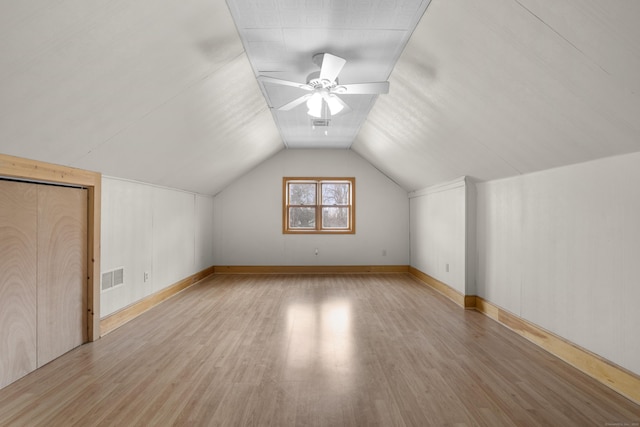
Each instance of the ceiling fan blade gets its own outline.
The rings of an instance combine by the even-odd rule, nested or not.
[[[389,82],[373,82],[369,83],[365,83],[353,84],[341,85],[334,88],[331,92],[350,95],[353,94],[385,94],[389,92]]]
[[[319,78],[322,80],[326,80],[331,82],[335,81],[338,75],[346,63],[346,60],[344,59],[328,53],[324,53]]]
[[[312,95],[313,94],[307,94],[297,98],[290,102],[278,108],[277,109],[277,110],[282,111],[288,111],[307,101]]]
[[[281,85],[296,87],[301,89],[310,91],[313,90],[313,87],[307,84],[285,80],[275,78],[266,76],[257,76],[257,80],[264,83],[270,83],[274,84]]]

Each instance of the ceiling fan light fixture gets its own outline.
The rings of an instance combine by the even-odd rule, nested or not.
[[[306,103],[308,110],[308,115],[318,118],[322,118],[323,99],[320,93],[316,92],[306,101]]]
[[[342,103],[338,100],[336,95],[328,95],[326,99],[331,115],[335,115],[339,113],[343,110],[344,107]]]

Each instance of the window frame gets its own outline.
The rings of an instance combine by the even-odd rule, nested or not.
[[[356,198],[355,177],[283,177],[283,195],[282,199],[283,207],[283,220],[282,224],[283,234],[355,234],[356,229],[355,218]],[[349,183],[350,187],[350,203],[346,205],[322,205],[322,183]],[[299,184],[310,183],[316,184],[316,196],[314,205],[293,205],[289,204],[289,183]],[[348,219],[349,227],[343,229],[337,228],[323,228],[322,222],[323,220],[322,215],[324,207],[347,207],[349,211]],[[291,207],[313,207],[315,210],[315,228],[302,228],[298,229],[289,227],[289,212]]]

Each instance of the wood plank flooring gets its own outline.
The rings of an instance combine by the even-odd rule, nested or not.
[[[210,426],[430,426],[575,426],[640,425],[640,407],[479,313],[464,310],[406,274],[341,275],[213,275],[93,343],[83,345],[0,391],[0,425],[5,426]]]

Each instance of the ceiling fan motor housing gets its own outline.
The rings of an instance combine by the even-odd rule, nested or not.
[[[337,77],[334,81],[330,81],[325,79],[320,79],[320,71],[315,71],[308,75],[306,80],[308,85],[315,89],[319,89],[323,88],[328,89],[332,89],[338,86],[339,82]]]

